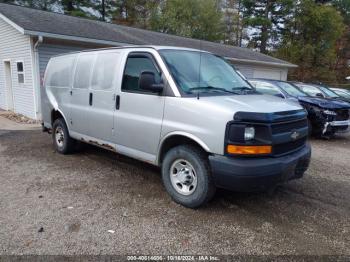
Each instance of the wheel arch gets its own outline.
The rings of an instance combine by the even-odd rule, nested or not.
[[[53,126],[54,121],[59,118],[63,118],[63,119],[65,122],[68,128],[68,123],[66,119],[66,118],[61,110],[57,108],[53,108],[55,109],[52,109],[51,114],[51,126]]]
[[[184,132],[172,132],[168,134],[161,140],[159,147],[157,157],[157,162],[156,160],[157,165],[161,165],[164,158],[166,152],[170,150],[172,148],[176,146],[187,144],[195,145],[196,146],[201,149],[206,153],[210,153],[210,149],[202,140],[195,136],[191,134]]]

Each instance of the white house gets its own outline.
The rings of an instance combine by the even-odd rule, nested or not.
[[[59,54],[85,49],[127,45],[166,45],[188,47],[205,50],[227,58],[247,77],[260,77],[285,80],[287,77],[288,69],[296,66],[287,62],[243,48],[236,47],[166,34],[91,20],[6,4],[0,4],[0,108],[20,113],[34,119],[40,119],[40,94],[42,81],[45,69],[50,57]]]

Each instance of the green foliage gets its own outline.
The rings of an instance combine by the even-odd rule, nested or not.
[[[292,74],[290,78],[305,81],[310,81],[314,80],[323,81],[336,81],[336,71],[335,65],[337,57],[336,48],[337,41],[341,36],[344,31],[345,27],[343,23],[343,19],[334,7],[327,5],[320,5],[311,0],[301,0],[295,7],[293,17],[286,25],[287,30],[279,47],[276,53],[278,57],[289,61],[299,66]]]
[[[218,9],[217,1],[213,0],[194,0],[190,1],[186,0],[173,0],[169,1],[164,1],[158,10],[153,13],[150,23],[151,29],[166,33],[174,34],[189,37],[214,41],[222,40],[223,34],[222,14]]]
[[[48,0],[44,1],[30,0],[0,0],[0,2],[12,4],[15,4],[23,6],[35,8],[43,10],[51,10],[52,6],[58,1],[54,0]]]
[[[334,6],[340,11],[343,16],[344,19],[346,24],[349,25],[350,23],[350,0],[334,0],[332,1],[331,1],[333,5]]]
[[[115,23],[126,25],[139,27],[144,28],[149,28],[150,24],[150,19],[152,15],[158,7],[162,0],[117,0],[113,1],[112,5],[114,8],[111,13],[112,19]]]
[[[290,0],[267,0],[257,1],[247,0],[243,0],[242,4],[243,10],[244,21],[245,25],[254,29],[249,39],[249,45],[254,48],[259,48],[260,52],[267,53],[269,48],[273,47],[277,41],[278,42],[281,35],[284,31],[284,24],[290,13],[293,6],[294,1]]]
[[[82,17],[97,18],[96,15],[95,15],[88,11],[89,7],[92,10],[102,10],[98,7],[100,7],[101,1],[97,0],[61,0],[59,1],[63,8],[64,13],[69,15]],[[57,0],[56,3],[58,2]]]
[[[9,3],[51,11],[62,12],[70,15],[102,20],[103,9],[108,22],[148,29],[188,37],[221,42],[234,45],[240,45],[243,36],[249,41],[248,47],[258,49],[263,53],[269,53],[300,66],[290,74],[291,79],[307,81],[344,82],[346,76],[350,76],[350,68],[347,63],[350,58],[350,0],[261,0],[257,1],[249,0],[44,0],[0,0],[0,2]]]

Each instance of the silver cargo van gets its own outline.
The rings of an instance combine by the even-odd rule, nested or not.
[[[207,202],[213,195],[217,187],[241,191],[266,190],[288,180],[302,177],[309,165],[311,150],[307,142],[308,128],[306,113],[300,105],[271,96],[257,94],[251,85],[235,71],[233,67],[223,59],[210,53],[197,50],[172,47],[146,46],[129,47],[95,50],[58,56],[51,59],[46,70],[42,95],[43,130],[52,133],[53,143],[58,152],[64,154],[71,153],[77,141],[89,143],[159,166],[161,169],[164,186],[174,201],[188,207],[195,208]]]

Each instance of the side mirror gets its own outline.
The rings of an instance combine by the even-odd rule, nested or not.
[[[141,90],[149,91],[157,93],[159,93],[163,90],[164,86],[163,84],[157,84],[155,80],[155,73],[153,72],[147,71],[143,71],[140,76],[138,85]]]
[[[316,97],[324,98],[324,95],[321,93],[316,93]]]

